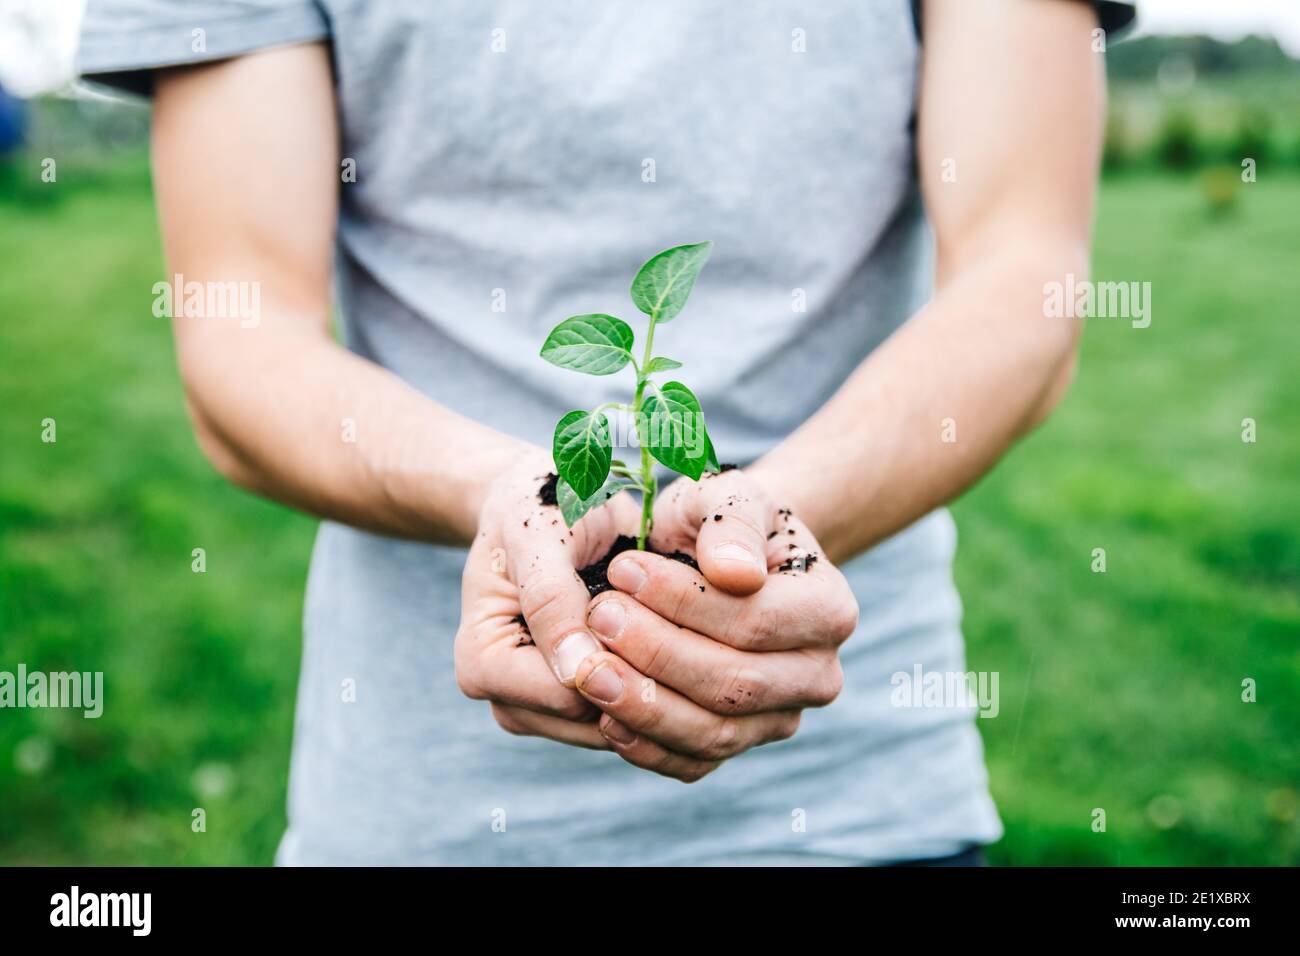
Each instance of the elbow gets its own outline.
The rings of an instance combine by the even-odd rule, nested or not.
[[[1070,315],[1060,316],[1051,314],[1051,310],[1045,307],[1042,319],[1048,324],[1047,341],[1039,358],[1043,385],[1039,399],[1031,415],[1030,428],[1034,427],[1044,421],[1064,398],[1077,376],[1080,344],[1084,319]],[[1088,276],[1086,257],[1076,278],[1081,281]]]
[[[195,440],[202,455],[216,472],[231,483],[251,491],[257,491],[256,477],[244,451],[246,445],[238,440],[238,430],[231,426],[238,418],[234,398],[240,390],[223,371],[238,366],[229,357],[217,362],[218,354],[213,348],[199,349],[186,338],[178,336],[178,362],[185,406]]]
[[[1015,292],[1008,291],[1007,298],[1032,326],[1027,338],[1037,344],[1038,359],[1069,387],[1084,321],[1074,307],[1075,290],[1086,285],[1090,281],[1091,267],[1086,239],[1070,235],[1057,236],[1038,235],[1014,245],[1005,251],[1003,280],[1007,288],[1015,287]]]
[[[1046,419],[1067,393],[1076,375],[1083,320],[1076,307],[1076,291],[1090,286],[1090,233],[1085,216],[1055,216],[1032,210],[1009,215],[976,217],[962,227],[937,230],[937,284],[941,290],[950,289],[964,311],[1007,350],[1002,368],[1004,379],[1023,387],[1022,435]]]
[[[1041,263],[1035,278],[1041,278],[1042,301],[1040,319],[1047,327],[1047,341],[1043,355],[1044,385],[1039,402],[1033,412],[1030,427],[1034,427],[1046,419],[1065,397],[1077,376],[1080,344],[1085,320],[1072,309],[1055,309],[1057,287],[1074,288],[1090,280],[1090,259],[1086,247],[1069,244],[1058,249],[1056,254]]]
[[[191,391],[187,390],[186,405],[196,442],[204,457],[215,471],[231,483],[250,490],[255,490],[252,474],[236,450],[218,428]]]
[[[1090,261],[1085,238],[1044,231],[1027,238],[1025,233],[996,245],[996,251],[969,263],[966,301],[988,329],[1015,351],[1008,372],[1030,390],[1022,432],[1027,432],[1047,418],[1068,392],[1076,375],[1083,320],[1072,308],[1061,308],[1061,299],[1090,278]]]
[[[1065,397],[1077,375],[1078,359],[1077,336],[1074,344],[1069,347],[1049,375],[1048,381],[1041,398],[1032,410],[1026,431],[1033,429],[1045,421]]]

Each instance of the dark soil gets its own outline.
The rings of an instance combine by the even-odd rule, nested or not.
[[[531,637],[531,633],[523,615],[519,614],[512,619],[512,623],[518,624],[523,631],[515,647],[531,646],[535,643]]]
[[[587,587],[592,597],[614,588],[609,582],[607,576],[608,567],[613,558],[625,551],[636,549],[636,537],[621,535],[615,541],[607,553],[598,561],[578,571],[579,576]],[[650,552],[684,563],[699,572],[699,567],[694,558],[683,552],[677,551],[667,554],[649,548]]]
[[[558,475],[550,472],[546,477],[538,492],[538,499],[542,505],[558,505],[557,495]]]
[[[511,624],[519,624],[520,631],[523,631],[515,643],[516,648],[529,648],[534,645],[533,636],[533,632],[528,630],[528,623],[524,618],[524,614],[517,614],[509,620]]]
[[[577,572],[592,597],[603,592],[614,589],[607,579],[608,567],[613,558],[622,552],[636,549],[636,537],[620,535],[601,559]],[[558,475],[549,473],[538,490],[538,500],[543,505],[558,505],[557,494]],[[699,572],[699,566],[693,557],[680,551],[665,554],[650,547],[651,552],[685,564]],[[522,626],[526,636],[529,632],[521,614],[514,621]],[[733,469],[736,465],[722,465],[722,471]],[[525,640],[531,645],[531,637]],[[521,639],[520,646],[526,643]]]

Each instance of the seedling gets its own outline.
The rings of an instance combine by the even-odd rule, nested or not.
[[[636,376],[632,403],[605,403],[591,411],[577,410],[564,415],[555,428],[553,454],[559,476],[555,497],[568,527],[621,491],[630,489],[642,494],[642,512],[636,548],[644,550],[652,527],[654,502],[658,490],[652,459],[693,480],[719,467],[697,398],[683,383],[673,381],[659,386],[653,375],[682,367],[682,363],[653,353],[656,327],[675,318],[681,311],[711,251],[711,241],[665,249],[642,265],[632,283],[630,296],[638,309],[650,318],[639,365],[632,353],[634,334],[630,326],[619,318],[601,313],[572,316],[554,327],[541,349],[541,356],[556,366],[592,375],[611,375],[631,364]],[[613,457],[610,427],[605,411],[613,409],[631,414],[641,458],[638,470]]]

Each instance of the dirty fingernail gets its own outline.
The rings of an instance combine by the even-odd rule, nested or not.
[[[602,664],[590,673],[580,688],[584,694],[602,703],[614,703],[622,694],[624,685],[621,678],[611,665]]]
[[[646,576],[644,571],[633,558],[622,558],[614,561],[610,566],[607,572],[608,579],[614,586],[621,590],[635,595],[646,582]]]
[[[610,719],[601,727],[602,734],[615,743],[626,746],[636,741],[638,735],[627,727],[616,720]]]
[[[612,640],[618,637],[626,624],[627,617],[626,612],[618,600],[606,600],[598,605],[590,614],[589,623],[593,630],[607,640]]]
[[[747,547],[741,544],[733,542],[729,542],[715,546],[711,553],[714,561],[742,563],[757,567],[762,567],[758,557]]]
[[[565,637],[556,648],[554,668],[558,678],[563,683],[572,683],[579,666],[586,658],[599,651],[600,647],[593,637],[584,631],[576,631]]]

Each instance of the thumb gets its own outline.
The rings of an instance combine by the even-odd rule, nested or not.
[[[564,686],[572,688],[579,665],[590,655],[603,649],[586,627],[586,613],[591,594],[574,569],[572,546],[533,540],[528,547],[511,552],[511,576],[519,587],[519,604],[533,641],[556,677]]]
[[[724,591],[741,596],[752,594],[761,589],[767,577],[767,538],[771,528],[772,509],[762,491],[740,471],[733,470],[703,480],[697,494],[693,496],[695,513],[691,517],[697,522],[696,559],[707,580]]]

